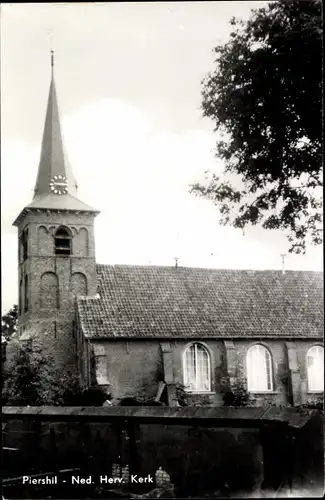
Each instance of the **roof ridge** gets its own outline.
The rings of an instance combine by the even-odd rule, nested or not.
[[[204,267],[182,266],[177,266],[173,265],[167,266],[169,265],[133,264],[110,264],[96,263],[97,267],[118,268],[130,268],[153,269],[168,269],[183,270],[214,271],[236,272],[251,273],[279,273],[285,276],[286,274],[293,273],[308,273],[323,274],[323,271],[315,270],[305,270],[301,269],[297,270],[294,269],[286,270],[284,274],[282,269],[252,269],[230,268],[214,268]]]

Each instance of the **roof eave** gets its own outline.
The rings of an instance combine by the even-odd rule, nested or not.
[[[69,213],[73,212],[77,214],[80,213],[88,214],[92,214],[96,217],[100,212],[101,211],[91,209],[87,210],[88,209],[78,209],[80,210],[73,209],[63,208],[65,209],[53,208],[43,208],[29,207],[25,207],[20,213],[13,223],[12,225],[18,227],[22,219],[30,212],[40,212]]]
[[[17,217],[14,221],[12,225],[18,227],[21,221],[27,214],[30,210],[25,207],[19,214]]]
[[[304,336],[300,337],[294,336],[266,335],[262,336],[250,335],[243,335],[237,336],[229,335],[227,336],[223,335],[218,337],[204,336],[201,335],[191,336],[180,335],[176,336],[171,335],[167,336],[158,335],[146,336],[140,335],[136,336],[120,335],[113,335],[109,336],[89,334],[90,333],[86,332],[82,326],[82,331],[85,338],[96,341],[111,340],[182,340],[189,340],[193,341],[197,339],[204,341],[218,340],[222,341],[227,340],[261,340],[265,339],[282,340],[290,340],[294,341],[305,340],[303,341],[314,340],[319,341],[324,339],[323,335]]]

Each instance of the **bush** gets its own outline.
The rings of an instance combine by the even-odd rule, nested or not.
[[[3,375],[3,385],[2,396],[4,405],[21,406],[66,405],[71,405],[82,393],[77,375],[68,371],[63,374],[61,370],[57,367],[53,358],[44,352],[43,348],[33,340],[33,344],[29,343],[23,345],[17,342],[16,347],[16,351],[11,360],[9,365],[4,368]]]
[[[256,402],[256,400],[247,390],[246,380],[239,377],[235,379],[232,385],[232,390],[226,392],[223,397],[224,405],[225,406],[243,407],[254,406]]]
[[[179,383],[177,383],[176,386],[176,393],[177,401],[180,406],[187,406],[188,404],[188,396],[185,389],[185,386]]]
[[[321,396],[320,396],[315,400],[317,401],[308,401],[305,403],[301,405],[299,405],[299,408],[313,409],[317,409],[323,412],[324,412],[324,398]]]
[[[224,406],[228,406],[243,407],[254,406],[256,403],[256,399],[248,392],[247,387],[247,383],[246,379],[243,375],[243,367],[241,362],[237,359],[235,370],[235,375],[231,388],[230,386],[230,382],[228,377],[221,379],[221,385],[228,388],[223,397]]]

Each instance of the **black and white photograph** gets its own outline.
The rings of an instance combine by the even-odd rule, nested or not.
[[[324,305],[323,254],[323,7],[319,0],[1,3],[1,234],[2,500],[38,499],[67,500],[178,498],[320,498],[324,496]]]

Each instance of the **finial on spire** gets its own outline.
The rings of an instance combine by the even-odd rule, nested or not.
[[[55,51],[51,50],[51,68],[53,74],[54,62],[54,52]]]

